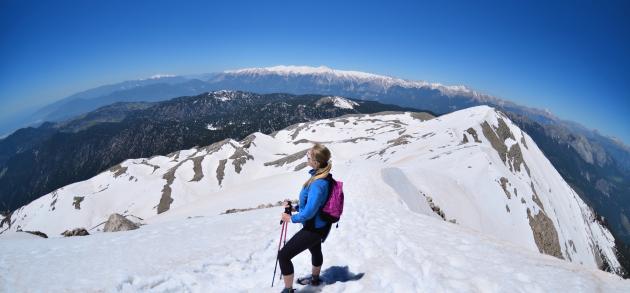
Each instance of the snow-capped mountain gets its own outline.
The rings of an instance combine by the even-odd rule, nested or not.
[[[479,106],[430,119],[431,115],[409,112],[386,112],[369,115],[357,114],[297,124],[269,135],[256,132],[240,141],[229,139],[207,146],[178,151],[165,156],[128,160],[88,180],[63,187],[48,194],[15,211],[11,217],[11,228],[3,233],[0,238],[11,238],[17,229],[43,232],[54,238],[67,229],[83,226],[99,236],[101,223],[113,212],[136,216],[150,227],[195,216],[214,217],[231,209],[245,210],[264,207],[286,198],[296,199],[306,171],[305,153],[313,141],[322,142],[331,149],[333,156],[333,172],[338,179],[344,181],[348,203],[347,220],[352,223],[358,221],[375,233],[383,232],[377,222],[382,218],[403,226],[409,221],[429,221],[425,216],[456,224],[529,251],[545,253],[590,268],[602,268],[619,273],[621,268],[615,254],[614,240],[610,232],[597,222],[592,211],[562,178],[530,137],[516,126],[503,114],[490,107]],[[359,213],[367,207],[378,207],[374,212]],[[424,216],[411,219],[408,213]]]
[[[630,188],[630,154],[628,147],[576,123],[559,119],[548,111],[516,104],[506,100],[482,94],[463,86],[442,85],[423,81],[416,81],[362,72],[339,70],[323,67],[293,66],[273,66],[275,67],[240,69],[217,73],[147,79],[154,84],[133,86],[139,82],[131,81],[104,88],[103,94],[99,96],[97,92],[88,91],[78,94],[90,96],[83,99],[66,99],[67,104],[54,105],[55,112],[47,117],[59,117],[86,111],[118,101],[156,101],[184,95],[194,95],[206,91],[226,89],[268,93],[319,94],[369,100],[443,113],[480,105],[489,105],[506,113],[510,119],[531,135],[567,181],[591,207],[595,209],[599,217],[606,223],[620,243],[621,250],[625,256],[624,265],[630,269],[630,230],[627,218],[630,204],[627,200]],[[120,88],[113,92],[106,92],[114,88]],[[124,89],[118,86],[132,86]],[[10,134],[5,140],[13,138]],[[0,159],[5,155],[0,152]]]
[[[234,70],[228,70],[224,72],[224,76],[215,76],[215,80],[222,78],[229,78],[230,75],[241,76],[251,76],[252,78],[261,77],[272,75],[278,75],[288,77],[310,77],[318,79],[318,84],[337,84],[341,85],[345,84],[351,87],[362,84],[370,84],[374,87],[378,87],[381,91],[385,92],[392,87],[397,86],[408,88],[428,88],[438,90],[445,94],[452,94],[463,93],[470,94],[476,97],[481,97],[480,94],[462,85],[447,86],[437,83],[431,83],[424,81],[419,81],[407,80],[388,76],[356,71],[337,70],[324,66],[315,67],[305,66],[287,66],[282,65],[273,67],[257,68],[249,68]]]

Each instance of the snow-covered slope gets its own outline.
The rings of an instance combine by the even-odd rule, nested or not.
[[[129,160],[91,179],[64,187],[17,210],[11,217],[12,228],[0,235],[0,282],[16,288],[42,280],[72,280],[68,275],[81,275],[88,267],[95,272],[72,284],[57,282],[58,288],[95,288],[149,290],[204,291],[209,288],[220,291],[264,289],[270,280],[277,242],[279,207],[224,214],[225,210],[254,208],[288,198],[296,198],[307,171],[304,156],[312,141],[322,142],[331,149],[333,156],[333,174],[344,183],[347,205],[341,224],[324,246],[325,265],[332,279],[365,275],[356,281],[341,282],[325,287],[325,291],[503,291],[510,290],[527,292],[629,290],[630,284],[596,269],[602,258],[614,271],[620,268],[614,254],[614,241],[610,233],[595,221],[590,210],[561,177],[527,134],[523,133],[504,116],[490,107],[479,106],[428,120],[418,113],[383,113],[371,115],[354,115],[299,124],[270,135],[255,133],[241,141],[227,140],[209,146],[176,152],[167,156]],[[111,234],[99,232],[101,223],[113,212],[138,216],[147,225],[138,230]],[[17,240],[16,229],[43,231],[53,238],[63,231],[76,227],[93,228],[89,237]],[[41,257],[54,264],[66,263],[69,254],[71,271],[44,273],[45,267],[35,268],[33,264]],[[298,257],[297,266],[302,272],[309,267],[307,257]],[[562,258],[566,261],[542,255],[539,251]]]

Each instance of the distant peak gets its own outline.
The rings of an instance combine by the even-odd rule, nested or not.
[[[225,74],[248,75],[265,75],[272,74],[286,76],[305,75],[320,76],[329,79],[334,78],[359,82],[369,82],[377,84],[386,89],[395,86],[399,86],[409,88],[429,88],[439,90],[446,94],[467,93],[477,96],[479,95],[467,87],[462,85],[447,86],[437,83],[431,83],[424,81],[417,81],[398,78],[385,75],[381,75],[359,71],[339,70],[322,65],[317,67],[309,66],[283,65],[277,65],[279,66],[246,68],[233,70],[228,70],[224,71]]]
[[[340,76],[350,76],[368,78],[388,78],[392,79],[392,77],[379,75],[358,71],[354,71],[338,70],[322,65],[318,67],[308,66],[284,65],[277,65],[279,66],[240,69],[234,70],[228,70],[224,73],[251,74],[258,74],[271,73],[289,75],[291,74],[296,75],[330,74]]]
[[[146,79],[151,80],[152,80],[164,78],[170,77],[174,77],[177,75],[167,74],[154,74],[156,75],[152,75],[152,76]],[[143,78],[142,80],[144,80]]]

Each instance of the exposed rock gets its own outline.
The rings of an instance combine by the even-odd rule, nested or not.
[[[295,153],[276,160],[269,162],[264,163],[263,165],[265,166],[269,166],[280,167],[286,164],[289,164],[298,160],[303,159],[306,155],[306,154],[309,149],[305,149],[303,150]]]
[[[469,128],[465,131],[468,133],[473,136],[474,141],[478,143],[482,143],[481,142],[478,138],[478,136],[476,130],[472,128]]]
[[[508,138],[510,138],[516,141],[516,140],[513,134],[510,130],[509,127],[502,118],[498,118],[498,127],[496,128],[496,132],[499,137],[503,141],[504,141]]]
[[[227,160],[228,159],[223,159],[219,161],[219,164],[216,171],[216,177],[218,181],[218,182],[220,186],[224,177],[225,173],[224,173]]]
[[[426,196],[426,199],[428,203],[430,208],[438,215],[444,220],[446,220],[445,214],[444,213],[439,206],[438,206],[433,202],[432,197],[428,196]]]
[[[233,160],[232,164],[236,167],[235,168],[236,173],[240,173],[242,169],[242,164],[243,166],[246,162],[246,161],[250,159],[254,159],[254,157],[249,154],[245,149],[241,147],[237,147],[235,151],[235,152],[228,158]]]
[[[520,147],[518,143],[514,143],[510,148],[507,154],[509,164],[510,168],[511,171],[515,170],[516,172],[520,172],[521,170],[520,166],[523,164],[526,170],[527,174],[531,176],[529,168],[526,163],[523,159],[522,153]]]
[[[527,210],[527,214],[530,226],[532,230],[535,242],[540,252],[563,259],[564,259],[562,254],[557,232],[550,218],[542,211],[532,217],[529,207]]]
[[[84,228],[76,228],[72,230],[67,230],[60,234],[66,237],[77,236],[83,236],[90,235],[86,229]]]
[[[345,114],[343,115],[338,117],[338,119],[343,118],[360,118],[369,116],[369,114]]]
[[[153,167],[152,175],[158,168],[159,170],[160,166],[151,164],[146,161],[148,160],[143,160],[140,164],[146,165],[152,167]]]
[[[119,164],[110,168],[109,171],[113,173],[114,178],[116,178],[126,173],[128,167],[124,167],[120,164]]]
[[[38,231],[20,231],[23,232],[29,233],[31,234],[45,238],[49,238],[48,237],[45,233]]]
[[[193,168],[194,172],[194,175],[190,182],[195,181],[199,181],[204,177],[204,173],[203,175],[201,164],[204,158],[204,156],[197,156],[199,157],[191,158],[194,164]]]
[[[533,184],[533,182],[531,182],[530,185],[533,193],[532,198],[533,201],[544,211],[545,209],[543,205],[538,196]]]
[[[294,140],[295,140],[298,135],[299,135],[300,131],[308,127],[308,123],[305,123],[301,126],[295,126],[295,130],[294,131],[291,135],[291,139]],[[289,128],[285,129],[288,130],[289,130]]]
[[[410,143],[408,139],[413,137],[409,135],[402,135],[395,139],[387,141],[388,144],[390,144],[389,147],[393,147],[396,146]]]
[[[222,213],[223,214],[229,214],[233,213],[242,212],[259,209],[275,207],[283,205],[283,201],[279,201],[274,204],[269,203],[267,204],[261,204],[254,208],[240,208],[229,209]],[[298,200],[291,200],[291,204],[294,206],[298,204]]]
[[[54,211],[55,210],[55,206],[57,199],[58,194],[58,190],[56,190],[52,192],[52,199],[53,199],[50,205],[51,209],[52,210]]]
[[[218,142],[216,142],[203,148],[202,149],[202,150],[206,150],[208,155],[212,154],[220,150],[224,145],[229,144],[233,146],[235,148],[237,148],[237,146],[236,146],[232,143],[230,138],[226,138]]]
[[[375,140],[374,138],[366,137],[355,137],[357,138],[345,139],[339,142],[344,143],[349,142],[353,143],[357,143],[357,141],[362,140]]]
[[[331,141],[314,141],[306,139],[300,139],[298,140],[293,142],[294,146],[295,145],[302,143],[311,143],[313,144],[318,143],[323,144],[333,142]]]
[[[173,156],[172,160],[170,161],[176,161],[178,160],[180,155],[180,151],[176,151],[176,152],[171,153],[166,156],[169,157]]]
[[[159,214],[166,211],[170,208],[170,205],[173,201],[171,194],[172,191],[171,186],[175,178],[174,174],[176,170],[184,161],[183,161],[172,167],[164,174],[162,178],[166,180],[166,184],[163,186],[162,193],[157,209],[157,213]]]
[[[304,168],[308,166],[308,162],[304,161],[306,162],[303,162],[297,165],[294,169],[294,171],[298,171],[303,169]]]
[[[510,213],[510,210],[508,205],[506,203],[506,206],[505,206],[508,213]]]
[[[106,232],[112,232],[132,230],[139,228],[137,224],[127,219],[123,216],[119,214],[115,213],[110,215],[107,221],[104,226],[103,231]]]
[[[75,196],[73,199],[73,204],[75,208],[75,209],[80,210],[80,204],[84,199],[84,197],[82,196]]]
[[[6,223],[9,228],[10,228],[12,223],[11,221],[11,217],[13,212],[7,212],[2,214],[4,218],[0,221],[0,228],[2,228]]]
[[[343,118],[339,118],[335,120],[338,122],[340,122],[344,124],[345,125],[351,122],[347,119]]]
[[[528,146],[527,146],[523,131],[521,129],[521,140],[520,140],[523,145],[527,150],[528,148]]]
[[[425,112],[410,112],[411,117],[418,119],[422,121],[426,121],[435,118],[435,116]]]
[[[242,140],[240,142],[243,146],[244,148],[248,149],[252,144],[255,146],[257,145],[252,141],[254,141],[256,137],[255,134],[250,134]]]
[[[507,189],[508,179],[504,177],[501,177],[500,180],[500,184],[506,195],[508,199],[511,199],[511,195],[509,191]]]
[[[507,151],[507,147],[504,143],[504,140],[501,140],[499,136],[497,136],[490,126],[487,121],[485,121],[481,124],[483,133],[487,140],[490,141],[491,145],[497,152],[499,156],[504,163],[506,162]]]
[[[431,137],[435,135],[435,134],[434,132],[431,132],[427,133],[421,136],[422,138]]]
[[[469,141],[466,135],[464,134],[463,133],[463,138],[461,142],[460,143],[460,144],[464,144],[469,142]]]
[[[524,198],[521,198],[521,203],[523,204],[527,203],[526,202]]]

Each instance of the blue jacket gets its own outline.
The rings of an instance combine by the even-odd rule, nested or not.
[[[328,197],[329,187],[329,183],[325,178],[314,180],[308,187],[303,187],[299,196],[299,202],[298,213],[291,217],[291,221],[295,223],[304,223],[315,216],[315,228],[323,228],[327,223],[320,217],[320,211]],[[315,173],[315,170],[311,169],[309,173],[312,177]],[[304,205],[305,201],[307,205]]]

